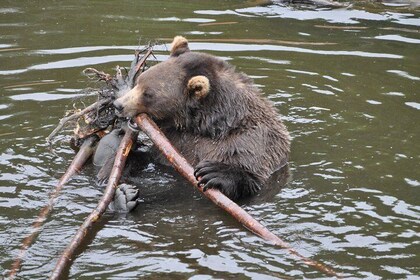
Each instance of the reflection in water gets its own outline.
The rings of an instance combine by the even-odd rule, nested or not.
[[[402,77],[412,80],[416,81],[420,81],[420,77],[413,76],[404,71],[396,70],[387,70],[387,72],[396,74]]]
[[[85,67],[99,65],[109,73],[117,65],[128,65],[136,48],[147,43],[149,39],[170,38],[177,34],[189,36],[192,50],[211,53],[224,58],[252,77],[279,109],[293,136],[292,157],[288,169],[282,169],[259,195],[241,203],[246,210],[304,255],[332,266],[346,277],[371,279],[412,278],[419,276],[418,253],[420,207],[418,202],[420,181],[419,164],[419,82],[418,53],[420,18],[414,4],[358,2],[349,7],[333,9],[269,4],[262,6],[222,1],[207,1],[176,3],[153,1],[125,3],[112,1],[58,4],[47,1],[30,2],[3,1],[0,5],[0,76],[0,139],[0,275],[7,273],[38,211],[47,203],[48,195],[74,155],[63,135],[55,147],[57,156],[52,155],[44,140],[64,114],[82,94],[80,89],[99,86],[80,75]],[[317,278],[322,275],[249,233],[205,199],[169,168],[159,167],[151,163],[141,170],[134,168],[128,170],[124,179],[139,186],[143,200],[135,212],[124,215],[108,214],[97,228],[99,234],[76,260],[70,273],[70,278],[85,279],[97,278],[122,279],[154,278],[189,279],[235,278],[242,279]],[[55,265],[56,257],[64,248],[80,224],[96,204],[102,192],[94,183],[94,169],[89,165],[66,186],[37,240],[29,249],[19,276],[24,279],[45,279]],[[156,47],[157,62],[167,59],[168,40],[161,39]]]

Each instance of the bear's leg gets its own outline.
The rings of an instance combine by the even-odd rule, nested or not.
[[[261,182],[251,174],[239,167],[230,165],[220,162],[205,160],[197,164],[194,174],[198,181],[198,185],[203,185],[203,191],[205,191],[209,188],[215,188],[219,190],[231,199],[235,200],[256,194],[261,189]]]
[[[93,157],[93,163],[96,168],[97,172],[97,177],[96,175],[98,185],[102,185],[108,179],[112,169],[115,157],[117,151],[123,136],[121,129],[115,129],[110,133],[106,135],[100,140],[97,148]]]

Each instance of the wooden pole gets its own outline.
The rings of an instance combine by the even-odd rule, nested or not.
[[[125,165],[126,160],[131,148],[137,137],[138,132],[129,128],[126,132],[117,151],[114,163],[108,183],[103,196],[97,206],[85,220],[78,230],[70,243],[63,252],[58,261],[49,279],[59,279],[67,270],[72,264],[76,249],[78,248],[85,238],[87,233],[96,221],[98,221],[106,210],[108,206],[113,199],[120,178]]]
[[[287,243],[274,234],[256,220],[243,209],[219,191],[216,189],[209,189],[203,193],[202,187],[198,185],[198,183],[194,175],[194,169],[186,160],[172,145],[155,123],[145,114],[140,114],[135,119],[135,121],[142,131],[145,132],[161,152],[165,155],[168,160],[181,175],[182,175],[194,186],[208,198],[218,206],[225,210],[249,230],[258,236],[269,242],[286,250],[291,254],[315,269],[331,276],[339,276],[335,271],[335,270],[321,263],[305,257],[295,250]]]
[[[57,185],[53,191],[50,195],[47,205],[43,207],[40,211],[38,216],[34,222],[32,226],[32,232],[27,236],[23,239],[20,251],[13,263],[9,275],[8,274],[9,279],[14,279],[19,270],[20,270],[21,264],[26,254],[27,250],[32,244],[35,239],[39,233],[42,226],[45,221],[52,210],[55,200],[61,191],[63,187],[75,173],[79,172],[87,160],[93,153],[96,147],[97,142],[99,138],[95,135],[93,135],[84,141],[67,170],[60,179]]]

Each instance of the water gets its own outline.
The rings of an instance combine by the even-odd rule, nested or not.
[[[179,3],[167,1],[80,1],[62,2],[40,1],[3,1],[0,5],[0,137],[0,275],[7,274],[25,236],[31,232],[31,224],[74,155],[67,142],[68,136],[62,136],[55,145],[56,157],[49,152],[45,139],[83,88],[97,86],[80,74],[85,67],[94,67],[111,73],[116,65],[129,66],[134,48],[151,40],[166,43],[176,34],[190,38],[192,49],[223,57],[251,76],[282,113],[293,138],[291,165],[292,180],[273,195],[262,195],[242,206],[304,255],[332,266],[347,277],[372,279],[389,278],[419,278],[419,186],[420,55],[420,15],[416,2],[356,3],[352,7],[335,9],[276,5],[258,6],[250,1],[203,1]],[[96,228],[97,233],[75,261],[70,272],[71,279],[107,278],[112,279],[164,278],[179,279],[228,279],[320,278],[325,276],[296,260],[284,251],[271,247],[245,230],[236,222],[197,193],[181,178],[169,170],[162,170],[151,164],[140,181],[149,187],[149,192],[135,213],[124,215],[108,214]],[[59,255],[84,219],[96,204],[102,192],[94,183],[92,168],[88,166],[65,187],[35,243],[29,248],[19,275],[20,279],[45,279],[53,268]],[[160,60],[167,58],[165,47],[160,47],[157,53]]]

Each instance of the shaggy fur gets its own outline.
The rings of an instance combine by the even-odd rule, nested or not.
[[[290,139],[286,128],[272,104],[262,97],[250,78],[244,74],[236,72],[234,67],[219,58],[207,54],[190,52],[185,38],[177,36],[174,40],[170,59],[152,67],[138,77],[137,84],[132,90],[114,103],[120,114],[131,117],[143,112],[149,114],[159,125],[171,141],[187,159],[191,163],[196,166],[195,174],[204,188],[217,188],[232,199],[237,199],[255,194],[274,171],[286,164],[290,150]]]

